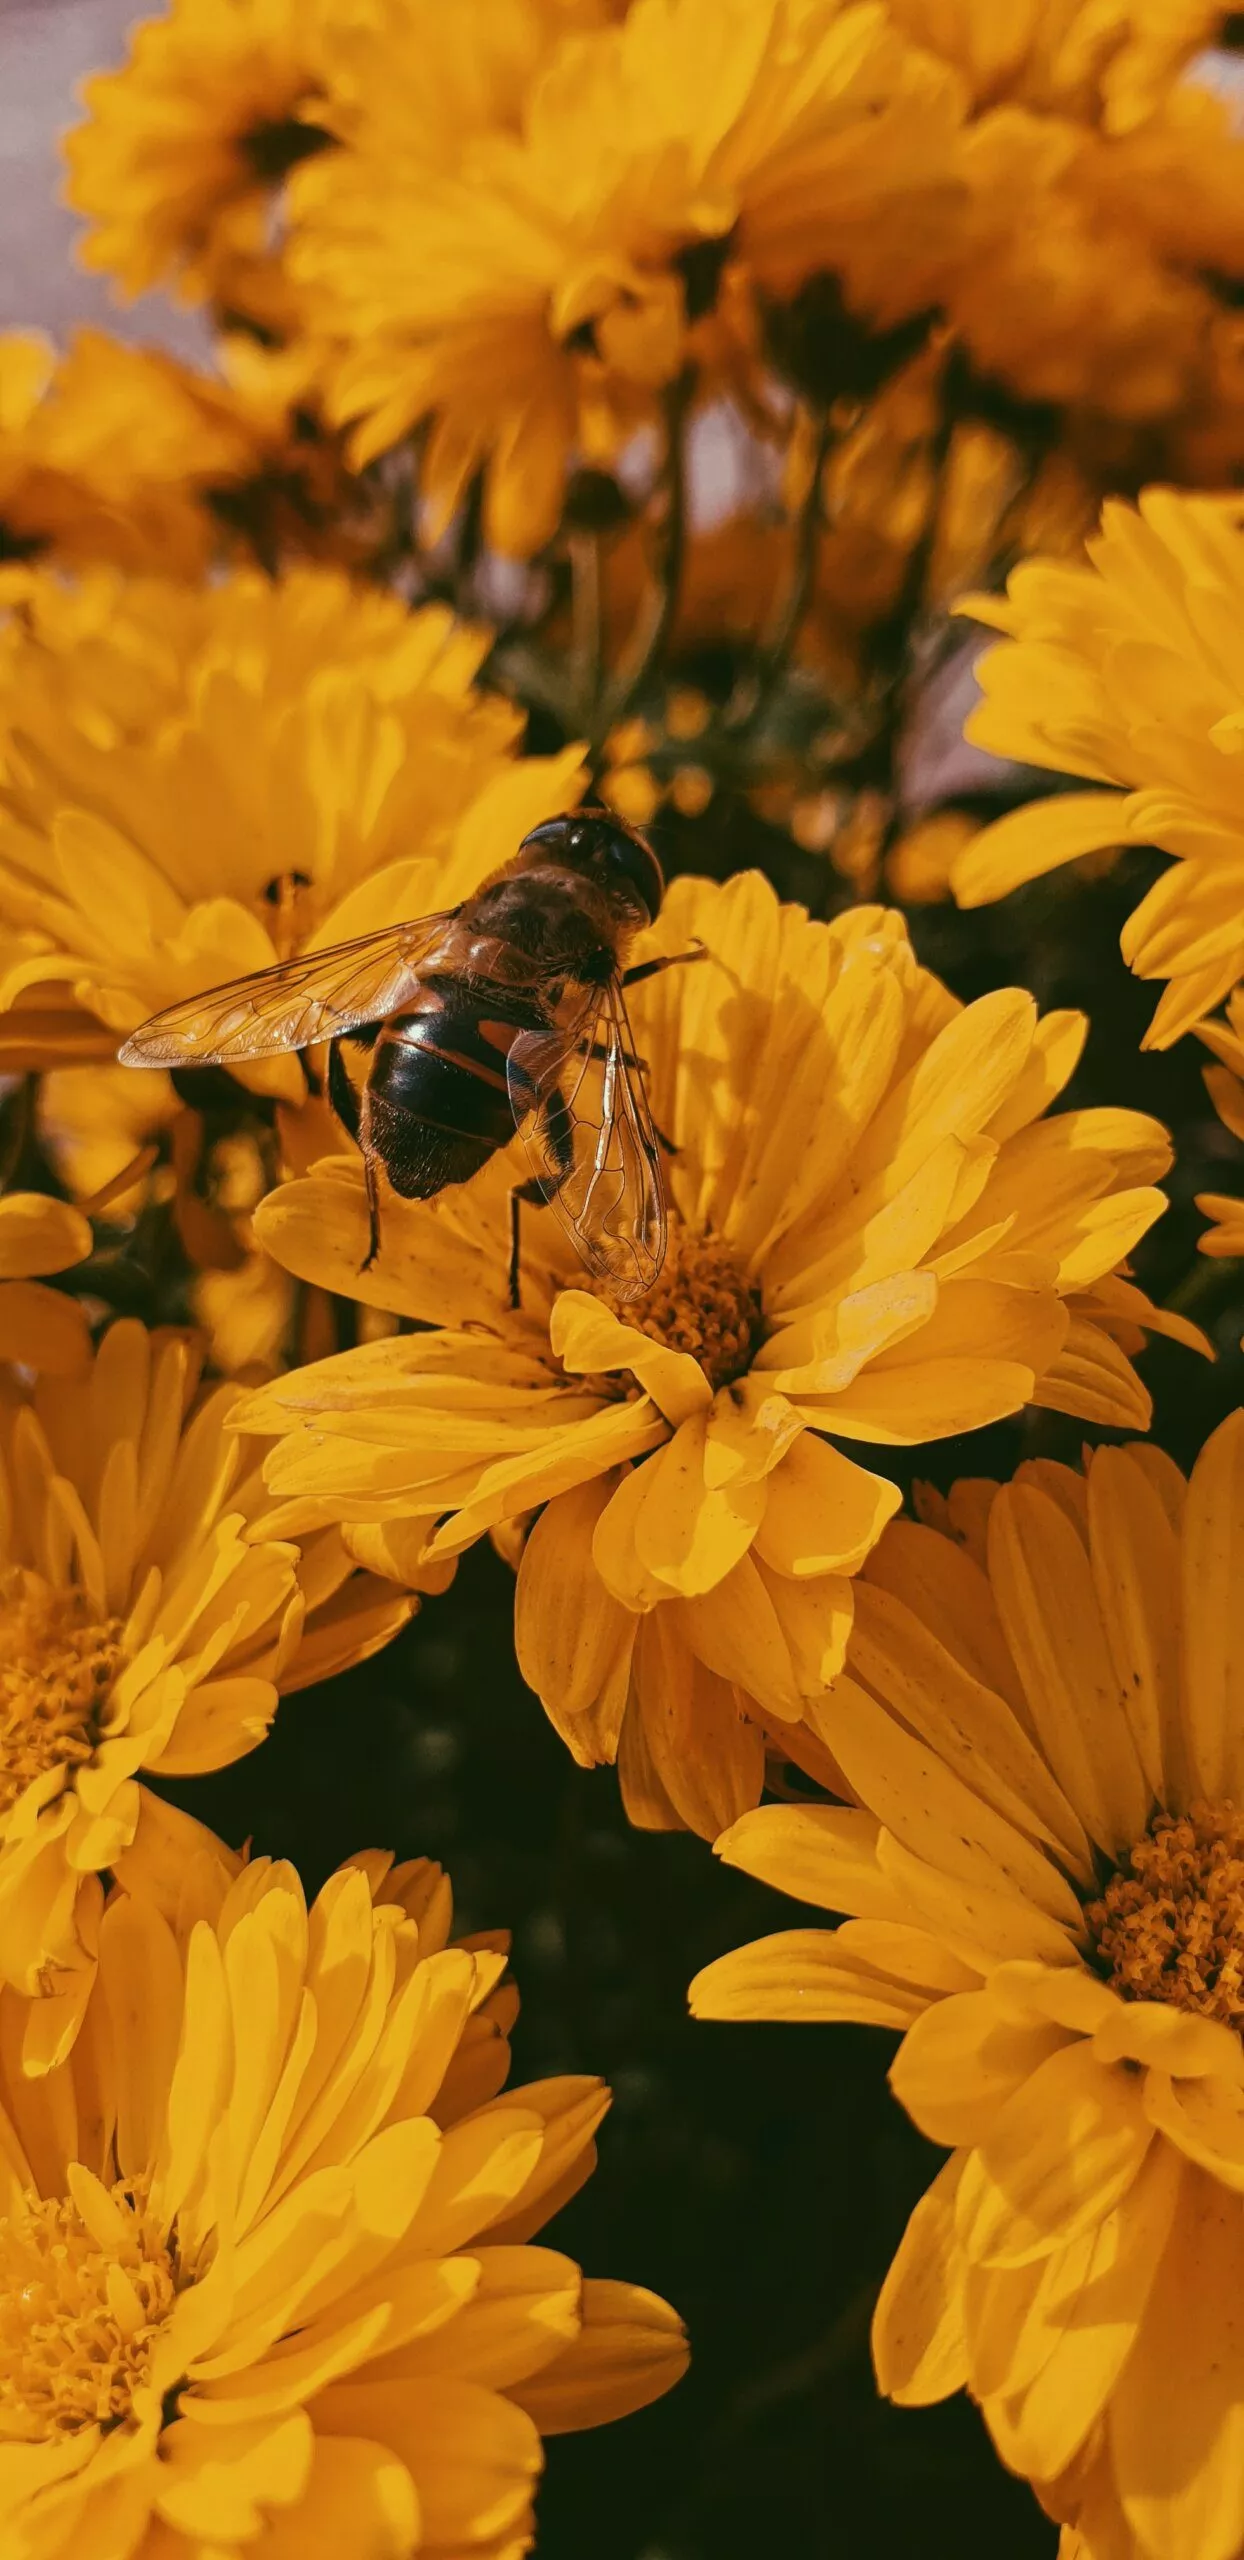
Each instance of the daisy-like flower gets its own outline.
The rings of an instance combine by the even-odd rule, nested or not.
[[[262,1741],[282,1693],[308,1686],[380,1649],[411,1614],[409,1597],[357,1570],[335,1532],[297,1546],[268,1532],[258,1459],[228,1427],[238,1391],[227,1385],[196,1396],[199,1361],[193,1342],[124,1321],[108,1330],[85,1377],[41,1377],[29,1391],[7,1390],[0,1408],[0,1979],[30,1995],[28,2056],[45,2063],[74,2032],[93,1971],[104,1872],[132,1845],[145,1797],[140,1772],[184,1776],[228,1765]]]
[[[276,1520],[292,1533],[338,1521],[359,1560],[400,1575],[500,1531],[510,1545],[537,1511],[518,1566],[517,1644],[524,1673],[581,1763],[615,1758],[633,1819],[713,1834],[760,1795],[766,1740],[821,1775],[832,1773],[817,1735],[820,1705],[843,1660],[854,1575],[900,1500],[896,1487],[848,1454],[852,1442],[908,1445],[984,1424],[1033,1400],[1105,1421],[1145,1423],[1149,1406],[1119,1336],[1156,1316],[1117,1266],[1164,1204],[1153,1184],[1170,1159],[1164,1131],[1131,1111],[1040,1116],[1072,1071],[1085,1025],[1066,1013],[1040,1024],[1030,996],[1006,990],[965,1009],[916,964],[898,914],[864,908],[826,928],[746,874],[723,886],[678,880],[645,951],[674,953],[701,937],[710,957],[635,988],[634,1026],[658,1125],[672,1142],[670,1251],[655,1289],[628,1306],[588,1281],[551,1214],[524,1213],[518,1310],[508,1305],[509,1189],[525,1167],[503,1161],[425,1206],[384,1198],[378,1263],[360,1277],[368,1224],[360,1169],[343,1158],[269,1196],[256,1221],[267,1250],[299,1275],[432,1326],[302,1369],[247,1399],[242,1427],[282,1437],[266,1463]]]
[[[877,6],[831,0],[638,0],[616,25],[576,26],[553,42],[548,5],[525,14],[544,33],[518,82],[512,30],[523,11],[495,12],[487,36],[507,38],[497,67],[486,40],[468,88],[454,47],[430,60],[419,10],[373,13],[326,44],[326,116],[341,144],[294,175],[289,259],[316,341],[324,340],[326,401],[360,461],[381,453],[430,418],[422,481],[435,524],[447,519],[476,470],[485,467],[488,537],[501,552],[529,554],[555,531],[572,455],[607,453],[695,356],[713,357],[713,306],[728,312],[755,292],[790,294],[810,272],[832,267],[870,317],[903,317],[934,298],[961,192],[949,170],[962,99],[958,77],[900,37]]]
[[[962,1484],[926,1525],[893,1523],[860,1583],[848,1669],[820,1717],[853,1804],[754,1812],[719,1844],[726,1859],[848,1920],[839,1929],[786,1931],[711,1965],[691,1988],[699,2016],[863,2019],[901,2031],[891,2084],[924,2133],[952,2153],[909,2224],[875,2313],[874,2354],[883,2390],[916,2405],[966,2387],[980,2403],[1004,2462],[1033,2481],[1051,2513],[1080,2527],[1093,2560],[1235,2560],[1244,2545],[1244,2457],[1239,2428],[1238,2300],[1244,2265],[1244,1746],[1244,1414],[1235,1414],[1208,1441],[1187,1484],[1168,1456],[1140,1445],[1097,1450],[1081,1473],[1046,1461],[1023,1467],[1013,1485]]]
[[[305,2559],[314,2550],[389,2560],[517,2560],[529,2548],[542,2433],[590,2426],[642,2406],[677,2382],[687,2360],[681,2325],[666,2303],[636,2285],[585,2279],[574,2261],[530,2238],[590,2173],[608,2091],[595,2079],[561,2077],[504,2092],[513,2009],[503,1939],[449,1943],[452,1901],[439,1868],[371,1853],[337,1870],[309,1910],[293,1869],[264,1859],[243,1867],[196,1825],[171,1816],[102,1915],[97,1980],[73,2057],[33,2084],[15,2066],[21,2005],[5,1993],[3,2217],[0,2221],[0,2529],[11,2560]]]
[[[218,530],[204,501],[208,492],[245,478],[254,465],[255,433],[218,387],[158,350],[126,344],[97,329],[81,328],[58,359],[49,341],[33,331],[0,334],[0,525],[8,553],[49,552],[62,567],[104,562],[165,577],[197,577],[218,545]]]
[[[206,299],[269,326],[287,323],[294,307],[272,239],[273,199],[279,183],[297,160],[323,146],[324,136],[313,120],[322,0],[176,0],[170,11],[137,24],[123,65],[90,77],[81,90],[88,119],[67,135],[68,202],[92,224],[79,250],[85,264],[107,272],[130,297],[172,280],[188,302]]]
[[[69,1269],[89,1256],[93,1243],[90,1221],[71,1204],[36,1193],[14,1192],[0,1196],[0,1362],[15,1362],[57,1377],[80,1374],[89,1364],[90,1338],[85,1316],[75,1299],[44,1285],[46,1276]]]
[[[1165,1048],[1219,1003],[1244,974],[1244,674],[1235,634],[1244,600],[1244,537],[1233,504],[1152,488],[1135,507],[1108,503],[1086,564],[1031,560],[1013,573],[1005,601],[973,597],[971,612],[1009,634],[1007,645],[987,652],[980,669],[985,699],[968,723],[968,736],[989,749],[1107,785],[1037,801],[984,828],[957,863],[952,882],[961,905],[982,904],[1085,853],[1127,844],[1156,844],[1176,860],[1135,909],[1122,935],[1122,954],[1139,977],[1167,979],[1145,1045]]]
[[[35,941],[0,984],[0,1008],[41,985],[69,986],[78,1005],[121,1035],[169,1002],[288,957],[451,903],[509,853],[532,823],[577,797],[581,755],[516,758],[523,714],[473,685],[489,639],[434,605],[412,615],[398,597],[355,586],[337,570],[306,567],[275,582],[243,571],[187,599],[171,589],[164,654],[147,647],[160,598],[144,584],[116,650],[97,632],[82,663],[74,648],[54,647],[28,689],[19,663],[7,708],[0,834],[0,914]],[[299,1102],[307,1091],[297,1060],[284,1058],[241,1071],[253,1090]],[[55,676],[72,659],[60,700]]]

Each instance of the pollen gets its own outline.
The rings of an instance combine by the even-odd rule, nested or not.
[[[1160,2001],[1244,2031],[1244,1815],[1231,1804],[1197,1804],[1181,1815],[1159,1814],[1086,1916],[1099,1967],[1124,1998]]]
[[[120,1618],[97,1619],[81,1591],[56,1589],[36,1573],[19,1568],[0,1579],[0,1816],[7,1812],[30,1783],[57,1766],[69,1771],[91,1759],[99,1738],[101,1716],[124,1656]]]
[[[671,1220],[666,1257],[658,1281],[642,1301],[620,1301],[605,1283],[590,1284],[592,1292],[638,1331],[698,1361],[715,1390],[746,1373],[763,1331],[761,1296],[737,1255],[722,1240],[696,1233]]]
[[[153,2346],[175,2303],[175,2266],[139,2191],[125,2183],[106,2191],[92,2181],[91,2226],[69,2198],[41,2199],[29,2193],[0,2224],[0,2440],[36,2442],[59,2438],[89,2427],[113,2428],[129,2415],[136,2392],[148,2378]]]

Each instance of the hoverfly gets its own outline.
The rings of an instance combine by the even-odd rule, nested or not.
[[[526,834],[516,854],[455,909],[389,927],[230,982],[161,1011],[125,1041],[118,1054],[127,1066],[175,1068],[231,1065],[328,1042],[327,1098],[363,1155],[369,1214],[368,1269],[380,1243],[379,1167],[400,1197],[425,1200],[475,1174],[520,1130],[533,1173],[511,1196],[510,1296],[518,1304],[519,1203],[544,1201],[554,1209],[586,1266],[624,1298],[640,1297],[656,1281],[666,1249],[666,1214],[659,1146],[632,1038],[623,989],[703,950],[623,967],[630,940],[659,912],[665,886],[657,858],[642,836],[599,809],[548,819]],[[367,1061],[360,1086],[353,1081],[341,1054],[345,1041]]]

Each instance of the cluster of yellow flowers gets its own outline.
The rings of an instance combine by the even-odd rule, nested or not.
[[[1012,984],[956,994],[902,910],[952,890],[963,910],[1129,845],[1171,855],[1124,928],[1124,960],[1165,985],[1145,1045],[1202,1042],[1220,1159],[1244,1137],[1244,502],[1214,484],[1244,472],[1244,142],[1193,65],[1223,13],[1196,0],[180,0],[176,0],[88,90],[67,154],[88,257],[130,294],[167,283],[212,314],[218,375],[84,331],[60,359],[26,333],[0,342],[0,2424],[0,2539],[13,2560],[522,2560],[545,2435],[625,2415],[678,2381],[688,2347],[666,2302],[531,2242],[592,2169],[604,2085],[564,2075],[509,2092],[507,1940],[457,1938],[440,1868],[360,1853],[309,1902],[292,1867],[227,1847],[163,1791],[255,1751],[282,1699],[376,1654],[486,1538],[513,1569],[517,1662],[575,1763],[612,1765],[632,1825],[686,1834],[842,1925],[788,1929],[709,1964],[690,1987],[698,2018],[871,2022],[899,2034],[892,2088],[947,2161],[913,2214],[874,2314],[879,2387],[906,2404],[969,2390],[998,2450],[1063,2529],[1062,2560],[1244,2560],[1237,2285],[1244,2268],[1244,1410],[1218,1423],[1186,1478],[1148,1432],[1147,1339],[1211,1355],[1186,1291],[1155,1304],[1130,1263],[1166,1207],[1173,1140],[1148,1110],[1075,1097],[1089,1022]],[[134,1071],[115,1052],[156,1011],[469,902],[534,828],[599,796],[640,824],[665,802],[679,877],[620,953],[636,975],[613,1075],[643,1079],[669,1241],[642,1295],[586,1261],[554,1216],[519,1216],[520,1143],[424,1197],[376,1190],[323,1045]],[[995,755],[1072,780],[986,823],[903,793],[903,718],[965,580],[964,614],[999,629],[968,734]],[[909,1453],[1041,1411],[1115,1436],[1081,1458],[911,1488]],[[819,916],[735,855],[739,812],[760,854],[822,863]],[[1244,1256],[1244,1197],[1205,1192],[1210,1279]],[[729,505],[696,515],[715,434],[748,457]]]

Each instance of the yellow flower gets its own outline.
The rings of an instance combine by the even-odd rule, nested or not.
[[[556,43],[548,6],[494,12],[468,87],[454,47],[429,52],[420,12],[372,11],[327,43],[325,118],[341,142],[292,179],[290,262],[316,341],[323,340],[329,413],[351,427],[356,462],[376,456],[431,418],[422,478],[434,528],[445,523],[477,469],[485,465],[487,536],[500,552],[529,554],[555,531],[572,455],[607,453],[695,353],[715,358],[712,311],[756,290],[785,295],[826,265],[842,275],[853,302],[885,321],[923,307],[936,293],[961,192],[949,169],[962,98],[956,75],[900,39],[878,8],[826,0],[636,0],[619,25],[575,26]]]
[[[89,1363],[90,1341],[85,1315],[74,1299],[42,1285],[43,1276],[63,1271],[83,1261],[92,1251],[92,1231],[88,1219],[66,1202],[30,1192],[14,1192],[0,1197],[0,1362],[15,1362],[57,1377],[80,1375]]]
[[[489,636],[457,626],[439,605],[411,614],[399,597],[356,586],[330,568],[302,568],[276,582],[242,571],[186,599],[172,590],[164,656],[144,647],[161,605],[144,585],[114,651],[101,630],[82,665],[67,646],[27,691],[18,672],[6,709],[7,818],[0,816],[0,914],[40,940],[0,985],[0,1007],[40,983],[69,984],[76,1002],[121,1035],[167,1003],[306,948],[320,947],[450,903],[513,849],[529,826],[577,796],[581,754],[515,759],[523,714],[473,685]],[[285,1057],[242,1072],[254,1090],[299,1101],[307,1091],[298,1062]],[[60,705],[55,679],[67,667]]]
[[[177,0],[169,13],[139,22],[122,67],[90,77],[81,91],[89,116],[66,137],[69,203],[93,223],[79,252],[86,264],[110,274],[131,297],[174,279],[187,301],[210,299],[227,311],[278,327],[290,318],[293,304],[271,241],[271,203],[275,188],[296,160],[322,145],[322,133],[300,114],[315,95],[322,0]]]
[[[253,463],[255,433],[215,386],[157,350],[124,344],[95,329],[81,328],[58,361],[49,343],[33,332],[0,334],[0,522],[9,552],[49,550],[64,567],[103,561],[172,578],[198,576],[218,546],[218,531],[204,501],[207,492],[246,476]]]
[[[1244,2268],[1244,1787],[1244,1412],[1208,1441],[1187,1485],[1167,1455],[1140,1445],[1091,1453],[1083,1474],[1045,1461],[1021,1468],[1013,1486],[961,1485],[929,1526],[894,1523],[860,1583],[849,1665],[820,1718],[854,1805],[754,1812],[719,1845],[726,1859],[820,1907],[855,1915],[833,1933],[800,1927],[727,1957],[698,1976],[691,2002],[700,2016],[854,2018],[901,2031],[891,2084],[923,2132],[952,2153],[912,2217],[875,2313],[874,2354],[883,2391],[915,2405],[969,2388],[1005,2462],[1032,2480],[1052,2513],[1082,2527],[1095,2560],[1235,2560],[1244,2542],[1244,2460],[1238,2423],[1238,2304]]]
[[[1033,560],[1013,573],[1005,602],[974,597],[971,611],[1010,635],[1010,644],[987,653],[980,669],[986,700],[968,722],[969,737],[996,751],[1114,787],[1045,798],[983,829],[956,867],[953,886],[962,905],[982,904],[1087,852],[1128,843],[1156,844],[1177,859],[1138,905],[1121,936],[1124,956],[1138,976],[1170,980],[1156,1008],[1145,1045],[1165,1048],[1215,1006],[1244,973],[1244,670],[1234,636],[1244,602],[1244,533],[1222,501],[1151,489],[1138,506],[1108,503],[1086,565]]]
[[[355,1569],[338,1536],[312,1537],[302,1549],[270,1533],[258,1460],[228,1428],[238,1391],[220,1386],[195,1401],[199,1361],[192,1341],[125,1321],[110,1328],[85,1378],[41,1378],[29,1392],[6,1391],[0,1425],[0,1979],[33,1996],[28,2049],[44,2061],[73,2033],[91,1977],[101,1897],[100,1877],[132,1843],[145,1795],[138,1772],[183,1776],[228,1765],[262,1741],[282,1693],[322,1679],[379,1649],[410,1615],[410,1600]]]
[[[97,1980],[73,2056],[36,2083],[19,2076],[20,2004],[4,1994],[4,2188],[0,2226],[0,2530],[9,2560],[234,2560],[308,2560],[313,2551],[383,2560],[518,2560],[529,2545],[542,2433],[585,2427],[641,2407],[677,2382],[687,2360],[681,2325],[667,2304],[638,2286],[585,2279],[574,2261],[529,2239],[590,2173],[608,2091],[595,2079],[559,2077],[509,2091],[504,1940],[450,1942],[451,1893],[438,1867],[371,1853],[338,1869],[309,1909],[293,1869],[264,1859],[244,1867],[199,1827],[164,1807],[157,1837],[102,1914]]]
[[[1068,1013],[1039,1022],[1030,996],[1005,990],[964,1009],[914,959],[899,915],[862,907],[826,928],[746,874],[721,887],[679,879],[646,950],[676,953],[701,936],[711,957],[635,989],[634,1023],[658,1125],[677,1148],[666,1173],[673,1214],[669,1258],[650,1296],[618,1310],[588,1283],[551,1216],[524,1213],[520,1310],[507,1304],[508,1190],[524,1166],[503,1160],[426,1206],[384,1198],[378,1265],[361,1277],[367,1214],[359,1168],[341,1159],[269,1197],[255,1223],[267,1250],[298,1275],[433,1326],[300,1370],[247,1400],[243,1427],[284,1436],[266,1464],[278,1523],[340,1522],[359,1560],[400,1575],[539,1511],[518,1570],[517,1641],[522,1669],[580,1762],[618,1759],[627,1807],[638,1822],[713,1832],[760,1795],[766,1744],[824,1774],[819,1708],[843,1658],[855,1574],[900,1497],[836,1443],[908,1445],[985,1424],[1031,1400],[1106,1422],[1144,1425],[1149,1403],[1117,1338],[1121,1326],[1158,1319],[1116,1269],[1160,1209],[1169,1145],[1158,1124],[1127,1111],[1040,1117],[1073,1070],[1086,1026]]]

